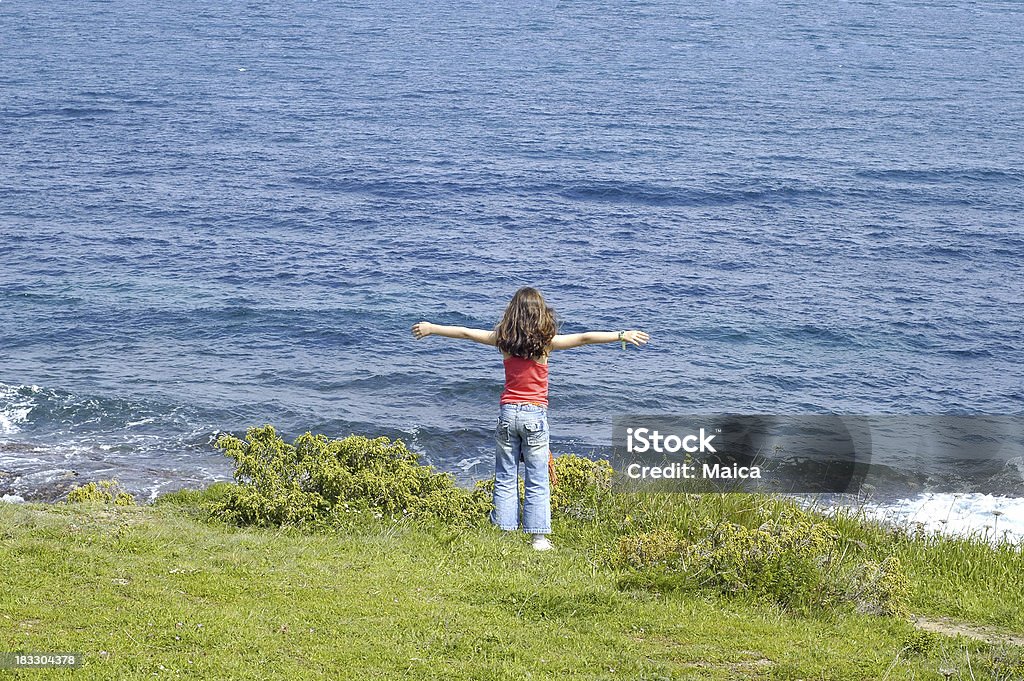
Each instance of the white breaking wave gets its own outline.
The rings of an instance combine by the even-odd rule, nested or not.
[[[19,391],[28,386],[12,386],[0,383],[0,435],[14,434],[20,430],[19,423],[24,423],[27,419],[28,415],[35,406],[35,402],[30,397],[22,395]],[[36,385],[28,388],[34,393],[40,391]]]
[[[916,532],[931,533],[965,537],[972,536],[995,542],[1002,541],[1017,543],[1024,541],[1024,499],[976,493],[953,494],[947,493],[926,493],[907,499],[877,504],[867,503],[862,508],[866,517],[905,527]]]

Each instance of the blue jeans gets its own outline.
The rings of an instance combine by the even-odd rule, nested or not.
[[[546,408],[531,404],[502,404],[496,429],[496,461],[493,500],[495,507],[491,514],[491,521],[504,530],[513,531],[519,529],[519,465],[521,456],[525,466],[525,500],[523,505],[522,524],[524,531],[533,534],[548,534],[551,530],[550,492],[548,467],[549,449],[549,433]]]

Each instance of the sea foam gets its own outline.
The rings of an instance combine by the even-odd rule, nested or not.
[[[20,428],[19,424],[24,423],[35,404],[31,397],[24,394],[26,390],[34,393],[38,391],[37,386],[13,386],[0,383],[0,435],[6,435],[19,432]]]
[[[939,533],[950,536],[973,537],[995,542],[1002,541],[1013,543],[1024,541],[1024,499],[976,493],[951,494],[947,493],[927,493],[904,499],[881,503],[867,503],[862,508],[866,517],[890,524],[906,527],[918,533]]]

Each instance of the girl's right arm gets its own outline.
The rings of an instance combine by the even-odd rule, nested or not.
[[[559,350],[569,349],[586,345],[619,342],[630,343],[639,347],[647,343],[650,337],[647,333],[637,330],[628,330],[620,332],[608,332],[594,331],[575,334],[555,335],[552,341],[552,350]]]
[[[495,335],[494,331],[455,326],[445,326],[422,321],[412,326],[412,333],[417,340],[430,335],[435,335],[452,338],[469,340],[491,346],[496,346]]]

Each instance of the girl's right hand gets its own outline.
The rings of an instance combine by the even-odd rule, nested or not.
[[[412,326],[412,333],[416,340],[418,340],[431,334],[431,323],[424,321],[422,321]]]
[[[623,333],[622,337],[622,341],[630,343],[639,347],[647,343],[650,337],[647,333],[637,330],[628,330]]]

